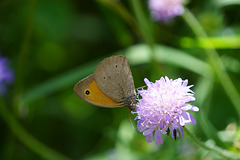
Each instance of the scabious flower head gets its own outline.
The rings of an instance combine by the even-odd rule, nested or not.
[[[139,97],[137,98],[138,102],[136,106],[136,112],[132,112],[137,114],[135,120],[138,120],[137,127],[138,131],[143,132],[143,135],[146,136],[146,141],[150,143],[153,139],[154,134],[156,144],[159,145],[163,143],[162,134],[166,134],[170,132],[173,138],[179,137],[178,131],[180,131],[182,137],[183,135],[183,126],[187,123],[191,123],[196,124],[195,120],[190,113],[186,112],[189,110],[196,111],[200,110],[196,107],[186,103],[195,100],[194,96],[194,92],[190,88],[194,85],[187,86],[189,80],[183,80],[179,78],[175,80],[170,79],[167,77],[163,78],[163,77],[154,83],[150,82],[146,77],[144,80],[148,88],[145,90],[138,90]]]
[[[6,93],[6,86],[7,84],[11,84],[13,82],[14,76],[13,72],[12,71],[8,66],[8,59],[3,57],[0,57],[0,95],[4,95],[2,94]]]
[[[165,22],[177,16],[182,15],[184,11],[184,6],[183,8],[182,3],[185,1],[183,0],[149,0],[149,6],[152,18],[156,21],[161,21]]]

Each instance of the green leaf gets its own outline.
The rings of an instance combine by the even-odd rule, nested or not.
[[[218,8],[219,7],[220,8],[231,5],[240,5],[240,0],[215,0],[215,2]]]
[[[208,77],[213,75],[213,73],[210,66],[206,63],[198,59],[183,51],[169,47],[168,47],[161,45],[155,45],[154,48],[154,55],[152,54],[152,50],[149,46],[144,44],[139,44],[141,45],[136,45],[131,47],[126,50],[126,56],[129,58],[130,64],[136,65],[144,63],[149,63],[153,55],[154,60],[158,62],[175,65],[176,66],[189,70],[205,77]]]
[[[187,48],[192,48],[197,47],[207,49],[214,49],[212,48],[219,49],[228,49],[239,48],[240,46],[240,36],[238,35],[234,36],[230,36],[220,37],[211,37],[195,39],[189,37],[185,37],[180,40],[180,43],[182,47]],[[210,41],[211,43],[208,42]]]

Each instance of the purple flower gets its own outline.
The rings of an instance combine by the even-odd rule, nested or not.
[[[138,131],[143,132],[143,135],[146,136],[146,141],[150,143],[153,139],[154,135],[156,145],[159,145],[163,143],[162,134],[167,134],[169,131],[175,140],[179,135],[178,131],[180,131],[182,137],[183,135],[183,126],[187,123],[191,123],[196,124],[196,122],[192,115],[185,111],[191,110],[194,111],[199,111],[198,107],[186,103],[195,100],[194,96],[194,92],[190,88],[194,85],[187,86],[189,80],[184,80],[184,81],[180,78],[173,80],[167,77],[163,78],[163,77],[154,83],[150,82],[146,77],[144,80],[148,88],[145,90],[138,90],[139,95],[138,100],[136,107],[136,112],[132,112],[137,114],[135,120],[138,120],[137,127]]]
[[[7,84],[11,84],[13,82],[14,76],[13,72],[12,71],[8,66],[8,59],[3,57],[0,57],[0,95],[2,95],[6,93],[6,86]]]
[[[183,14],[184,10],[184,6],[183,8],[182,4],[184,0],[149,0],[149,6],[152,18],[156,21],[161,21],[165,22],[173,18],[182,14]]]

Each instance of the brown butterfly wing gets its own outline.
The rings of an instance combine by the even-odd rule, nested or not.
[[[114,100],[120,103],[124,103],[127,106],[131,106],[135,101],[136,95],[133,78],[132,75],[127,58],[123,56],[113,56],[103,60],[97,67],[94,72],[96,81],[101,91],[103,92]]]

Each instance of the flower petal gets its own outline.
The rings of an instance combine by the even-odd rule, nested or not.
[[[163,143],[163,140],[160,132],[159,129],[156,129],[155,134],[155,142],[158,146],[159,145]]]
[[[190,113],[187,113],[189,117],[190,121],[191,119],[192,124],[196,125],[196,121]]]
[[[144,137],[145,136],[146,136],[150,134],[152,134],[155,129],[154,128],[150,128],[146,130],[143,132]]]
[[[147,86],[150,86],[151,84],[151,82],[146,78],[144,78],[144,81]]]
[[[180,125],[183,126],[185,125],[185,121],[182,115],[181,117],[180,115],[179,119],[180,121]]]
[[[153,134],[150,134],[146,136],[146,141],[149,143],[151,143],[153,139]]]
[[[184,134],[182,126],[179,126],[180,134],[181,132],[181,134],[182,139]]]
[[[195,112],[199,111],[199,108],[195,106],[192,106],[191,110],[193,111],[197,111]]]
[[[137,128],[139,132],[143,132],[147,127],[143,125],[143,121],[141,120],[140,119],[137,123]]]
[[[187,78],[185,81],[184,80],[182,86],[185,87],[187,86],[188,82]]]

